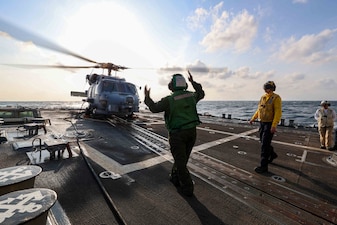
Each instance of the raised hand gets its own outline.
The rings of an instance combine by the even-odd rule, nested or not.
[[[193,77],[188,69],[188,73],[189,75],[188,79],[192,84],[193,80]]]
[[[150,92],[151,88],[147,88],[147,85],[145,85],[144,92],[145,97],[150,97]]]

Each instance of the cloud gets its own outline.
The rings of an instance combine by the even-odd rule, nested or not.
[[[253,15],[249,14],[247,10],[243,10],[241,13],[230,19],[229,12],[223,11],[221,15],[215,19],[210,31],[203,39],[200,44],[206,47],[206,51],[210,52],[214,52],[218,50],[228,49],[232,49],[236,52],[243,52],[248,50],[251,46],[252,42],[256,36],[258,27],[258,25]]]
[[[274,56],[278,57],[281,60],[289,62],[299,62],[304,64],[315,63],[321,64],[326,62],[337,61],[336,53],[337,55],[337,50],[332,48],[331,49],[327,49],[330,43],[333,39],[335,33],[336,33],[337,29],[333,30],[327,29],[316,35],[312,34],[313,35],[305,35],[300,38],[296,40],[296,38],[292,36],[287,40],[282,43],[278,51]]]
[[[171,66],[167,65],[166,67],[158,68],[160,69],[156,71],[160,74],[169,74],[181,72],[185,72],[188,70],[192,73],[197,73],[201,75],[210,74],[218,74],[223,72],[225,68],[214,68],[207,65],[203,62],[201,60],[197,60],[194,62],[189,64],[184,67],[178,66]]]
[[[284,88],[282,89],[288,89],[290,92],[294,90],[300,90],[302,91],[309,88],[308,85],[305,85],[306,77],[306,75],[302,73],[295,73],[297,72],[289,74],[284,75],[280,81],[280,86]]]
[[[196,72],[197,73],[208,73],[210,70],[206,64],[199,60],[196,60],[194,63],[187,65],[187,69],[192,73]]]
[[[1,31],[0,32],[0,36],[3,37],[8,38],[12,38],[8,33]]]
[[[274,71],[270,71],[264,72],[257,71],[253,73],[251,72],[249,67],[245,66],[239,68],[235,71],[231,71],[231,75],[235,77],[235,78],[239,78],[247,80],[248,79],[262,79],[267,80],[273,77],[275,73]]]
[[[192,30],[199,30],[206,34],[200,42],[201,45],[205,47],[207,52],[214,52],[220,50],[232,50],[236,52],[243,52],[248,50],[251,46],[252,42],[256,36],[258,25],[253,15],[249,14],[247,10],[242,11],[236,15],[227,11],[222,10],[224,3],[220,1],[220,3],[208,9],[201,8],[197,8],[192,15],[187,18],[187,25]],[[210,29],[207,34],[208,26]]]
[[[295,74],[291,74],[289,77],[289,78],[292,82],[296,82],[302,80],[304,80],[306,76],[304,75],[306,74],[298,73],[293,73]]]
[[[13,43],[17,44],[21,49],[22,50],[24,50],[28,48],[33,48],[31,47],[35,48],[36,46],[33,42],[29,40],[25,41],[21,41],[10,35],[10,34],[6,32],[0,31],[0,37],[6,38],[7,40],[14,41]]]
[[[334,79],[326,78],[327,79],[322,79],[318,81],[320,87],[326,89],[335,89],[337,85]]]
[[[208,16],[209,16],[209,12],[206,10],[202,8],[198,8],[194,11],[194,15],[188,17],[187,19],[187,23],[188,27],[192,30],[202,29],[203,27],[204,22],[206,21]]]

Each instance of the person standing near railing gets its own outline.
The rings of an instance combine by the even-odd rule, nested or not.
[[[318,130],[320,137],[320,148],[323,149],[327,149],[331,151],[334,150],[333,143],[333,138],[334,122],[336,118],[336,113],[333,109],[329,108],[330,104],[327,100],[322,100],[320,106],[321,104],[321,108],[317,109],[314,116],[318,123]]]

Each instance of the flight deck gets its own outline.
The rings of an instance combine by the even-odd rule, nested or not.
[[[161,114],[141,113],[132,121],[123,121],[116,119],[101,120],[79,117],[68,111],[42,111],[42,117],[51,119],[51,124],[46,125],[47,134],[40,130],[38,134],[31,137],[19,132],[12,126],[3,126],[9,141],[0,145],[3,157],[0,163],[1,168],[35,163],[42,168],[42,172],[35,178],[35,187],[51,189],[57,193],[57,201],[50,210],[47,224],[208,224],[337,224],[337,182],[335,178],[337,170],[335,152],[320,149],[318,131],[312,128],[296,128],[279,126],[272,144],[278,156],[269,167],[269,172],[264,174],[255,174],[254,169],[260,163],[260,145],[258,135],[258,123],[251,125],[246,122],[208,116],[199,116],[203,123],[197,127],[197,140],[188,164],[195,184],[194,196],[186,197],[168,180],[173,160],[168,146],[167,134]],[[65,149],[60,158],[50,158],[44,144],[54,142],[68,143],[71,154]],[[41,139],[41,145],[32,146],[32,141],[37,138]]]

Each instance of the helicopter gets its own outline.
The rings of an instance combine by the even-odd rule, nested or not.
[[[85,101],[90,105],[86,109],[85,114],[93,117],[102,116],[109,116],[114,115],[120,117],[125,117],[129,118],[133,116],[134,112],[139,112],[139,97],[136,85],[132,83],[127,82],[124,78],[115,77],[111,76],[111,70],[126,69],[126,67],[117,66],[111,63],[107,63],[104,67],[108,68],[108,75],[99,75],[95,73],[86,75],[86,80],[90,85],[87,91],[83,92],[78,92],[72,91],[70,96],[86,97]]]
[[[4,27],[7,28],[9,34],[16,39],[23,41],[31,41],[35,44],[41,47],[75,57],[94,64],[91,66],[77,66],[55,65],[38,65],[16,64],[8,64],[6,65],[28,68],[54,68],[69,69],[96,68],[107,69],[108,73],[107,75],[94,73],[86,75],[86,80],[90,86],[85,92],[71,91],[71,96],[86,97],[83,101],[88,103],[88,106],[85,111],[85,114],[94,117],[102,117],[100,116],[108,117],[113,115],[120,117],[129,118],[133,116],[135,112],[139,112],[139,105],[140,101],[136,85],[125,80],[126,79],[115,76],[111,76],[111,72],[113,71],[117,72],[121,70],[129,69],[131,68],[110,63],[99,63],[95,61],[79,55],[68,50],[40,36],[36,35],[31,32],[18,27],[5,21],[0,18],[0,27]]]
[[[116,73],[131,68],[114,64],[110,62],[106,63],[101,63],[82,56],[75,53],[42,37],[8,22],[0,17],[0,31],[6,32],[9,36],[21,41],[28,42],[32,42],[36,45],[47,49],[80,59],[93,64],[90,66],[74,66],[55,64],[57,65],[39,65],[17,64],[2,64],[4,65],[27,68],[49,68],[72,69],[84,69],[88,68],[108,70],[108,75],[94,73],[86,75],[86,81],[90,84],[89,89],[83,92],[75,91],[71,91],[71,96],[84,97],[83,101],[89,104],[85,110],[85,114],[92,117],[96,117],[105,116],[103,117],[115,116],[127,118],[132,118],[135,112],[139,112],[140,101],[136,85],[116,76],[111,76],[112,70]],[[227,71],[227,67],[209,67],[199,60],[191,65],[189,65],[185,68],[177,66],[171,67],[157,68],[159,73],[163,72],[168,73],[190,70],[192,72],[203,73],[220,74]],[[154,68],[140,68],[143,69],[156,69]]]

